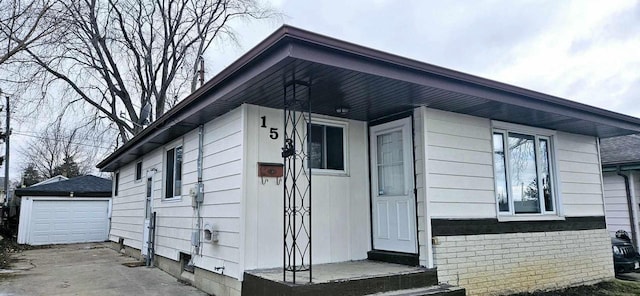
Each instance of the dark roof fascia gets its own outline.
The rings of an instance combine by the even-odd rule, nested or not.
[[[15,196],[41,196],[64,197],[69,197],[72,193],[68,191],[49,191],[29,190],[25,190],[15,189]],[[73,197],[112,197],[112,192],[73,192]]]
[[[496,101],[532,109],[564,115],[630,130],[640,132],[640,119],[630,116],[557,97],[515,86],[445,68],[391,54],[296,28],[290,28],[290,33],[295,34],[295,39],[313,46],[303,47],[293,47],[291,56],[297,58],[385,77],[389,77],[428,86],[449,90],[454,92],[487,98]],[[347,53],[351,55],[335,55],[322,50],[328,48],[336,52]],[[423,74],[432,74],[427,77]],[[369,61],[363,61],[363,57]]]
[[[233,86],[239,85],[250,78],[249,73],[257,73],[278,62],[289,57],[355,70],[376,75],[405,80],[409,82],[436,87],[465,94],[488,98],[495,101],[573,117],[637,132],[640,132],[640,119],[626,115],[602,109],[468,74],[387,53],[285,25],[276,31],[221,72],[160,117],[149,126],[98,164],[98,168],[102,169],[111,164],[127,151],[144,145],[145,140],[159,135],[173,125],[194,114],[201,108],[208,105],[233,91]],[[215,96],[207,98],[201,98],[216,91]],[[231,81],[240,76],[243,78]]]
[[[158,135],[176,123],[180,122],[180,118],[184,118],[195,113],[202,107],[214,102],[228,92],[233,91],[233,87],[227,84],[225,90],[221,91],[214,97],[203,99],[202,97],[211,93],[233,77],[243,74],[238,71],[249,64],[257,62],[260,55],[267,51],[276,52],[273,57],[269,59],[265,65],[261,65],[261,68],[270,66],[287,57],[287,49],[282,47],[275,46],[276,43],[285,37],[284,31],[286,31],[287,27],[282,27],[268,37],[262,42],[242,56],[236,61],[222,71],[168,111],[137,135],[95,166],[101,170],[119,157],[123,153],[131,148],[138,147],[144,144],[144,140]],[[244,71],[245,76],[243,80],[250,78]],[[237,81],[234,85],[238,85]]]

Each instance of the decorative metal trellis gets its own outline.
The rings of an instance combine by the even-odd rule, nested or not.
[[[290,281],[296,283],[298,273],[303,272],[308,273],[308,281],[312,282],[312,258],[311,253],[312,249],[311,234],[311,169],[308,165],[311,154],[308,143],[310,138],[310,129],[306,128],[310,125],[311,116],[310,109],[310,82],[294,80],[284,84],[284,145],[282,149],[282,156],[284,160],[284,223],[283,278],[285,282]]]

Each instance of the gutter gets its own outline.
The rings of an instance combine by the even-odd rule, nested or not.
[[[602,171],[605,172],[617,172],[618,170],[622,171],[639,170],[640,170],[640,163],[621,162],[623,163],[615,163],[603,164],[602,167]]]
[[[636,233],[636,226],[634,222],[633,205],[631,193],[629,177],[621,172],[620,166],[618,166],[616,172],[617,175],[623,177],[625,184],[626,197],[629,220],[632,235],[632,239],[634,246],[638,247],[638,239]]]

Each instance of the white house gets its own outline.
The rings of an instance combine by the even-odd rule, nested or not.
[[[611,248],[605,224],[599,138],[640,133],[640,119],[362,47],[285,25],[204,85],[99,164],[99,169],[115,174],[110,240],[121,244],[130,254],[155,254],[156,264],[174,275],[188,279],[203,290],[218,295],[260,294],[293,295],[292,285],[253,284],[258,270],[273,268],[297,269],[299,282],[307,270],[322,270],[321,264],[369,259],[423,267],[437,275],[434,281],[464,287],[469,295],[549,289],[613,278]],[[271,282],[291,281],[291,272],[283,272]],[[156,216],[154,235],[146,231],[154,212]],[[327,275],[314,273],[312,283]],[[325,296],[331,294],[329,284],[323,286]],[[349,293],[370,289],[368,284]]]
[[[615,233],[620,230],[624,230],[631,238],[634,245],[638,248],[638,237],[640,237],[639,211],[640,195],[640,135],[628,135],[603,139],[601,148],[602,154],[603,178],[607,227],[612,237],[615,237]]]

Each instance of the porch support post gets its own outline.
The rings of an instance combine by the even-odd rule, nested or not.
[[[284,172],[283,183],[284,189],[283,268],[283,281],[297,283],[299,277],[297,273],[308,272],[308,282],[312,282],[312,255],[311,208],[311,169],[309,165],[312,151],[309,146],[311,135],[311,130],[307,128],[311,122],[310,103],[311,83],[294,79],[284,83],[284,141],[282,151],[282,155],[284,163]]]

